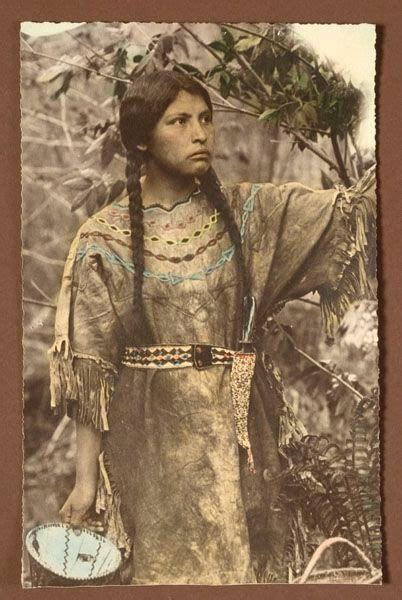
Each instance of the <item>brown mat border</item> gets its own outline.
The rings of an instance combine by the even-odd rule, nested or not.
[[[1,247],[1,287],[0,304],[1,332],[0,373],[1,381],[0,438],[1,442],[0,481],[1,524],[0,531],[0,597],[13,600],[32,594],[37,598],[76,598],[121,600],[130,598],[178,600],[193,599],[249,600],[304,598],[316,599],[323,598],[362,599],[381,598],[391,600],[402,598],[401,574],[402,570],[400,530],[402,503],[402,467],[401,436],[402,410],[399,348],[402,337],[402,322],[400,315],[402,272],[400,264],[401,198],[401,115],[401,3],[396,0],[337,0],[290,0],[272,3],[267,0],[250,0],[246,2],[203,0],[196,3],[183,0],[120,0],[116,2],[104,0],[63,3],[47,0],[13,1],[1,7],[0,61],[1,105],[0,183],[1,219],[0,233]],[[382,407],[382,449],[385,541],[384,568],[386,583],[382,586],[308,586],[302,588],[288,585],[207,587],[197,586],[170,587],[162,586],[139,587],[70,588],[22,590],[20,584],[21,558],[21,464],[22,350],[21,345],[20,220],[19,24],[23,20],[42,21],[156,21],[208,22],[237,21],[344,23],[374,23],[378,25],[377,104],[377,128],[380,193],[380,299]]]

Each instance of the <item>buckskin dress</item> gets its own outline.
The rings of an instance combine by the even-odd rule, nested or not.
[[[133,584],[227,584],[256,582],[255,567],[263,563],[276,580],[285,580],[284,548],[287,517],[272,509],[279,489],[268,481],[281,471],[280,449],[290,440],[290,409],[279,392],[272,363],[261,345],[262,326],[282,303],[316,289],[320,294],[324,326],[331,336],[347,306],[366,290],[365,265],[366,233],[373,227],[374,209],[374,170],[348,192],[335,190],[315,191],[296,183],[280,185],[243,183],[222,187],[239,225],[245,259],[257,305],[256,337],[257,358],[250,398],[248,429],[256,472],[248,468],[246,451],[237,444],[228,364],[204,368],[134,368],[120,363],[124,348],[132,343],[134,326],[132,296],[133,272],[127,198],[120,198],[86,221],[74,239],[67,259],[58,303],[55,343],[50,351],[52,407],[59,410],[65,407],[77,419],[103,431],[97,508],[106,513],[107,535],[130,555]],[[151,331],[150,345],[206,344],[235,349],[239,334],[239,277],[235,251],[220,214],[211,207],[200,188],[167,211],[156,205],[144,211],[145,242],[144,305]]]

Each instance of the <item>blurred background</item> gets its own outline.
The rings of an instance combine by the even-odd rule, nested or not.
[[[23,23],[21,29],[21,58],[23,307],[24,311],[24,366],[25,528],[57,518],[57,513],[74,483],[74,427],[68,419],[53,416],[49,410],[49,384],[47,352],[52,343],[56,301],[68,248],[81,222],[123,191],[125,158],[118,134],[117,119],[119,103],[128,80],[152,69],[173,68],[190,73],[207,83],[213,102],[217,144],[214,166],[222,182],[255,181],[281,183],[294,179],[314,188],[349,187],[362,176],[375,159],[375,27],[370,25],[280,25],[236,23],[231,26],[203,23],[93,23]],[[343,447],[349,438],[355,396],[330,373],[335,373],[365,396],[378,385],[377,352],[377,306],[374,298],[357,302],[347,313],[334,344],[327,345],[322,329],[317,294],[289,303],[278,316],[278,322],[292,333],[294,345],[278,326],[270,328],[267,344],[284,377],[286,399],[310,434],[323,435]],[[26,562],[23,577],[30,581]]]

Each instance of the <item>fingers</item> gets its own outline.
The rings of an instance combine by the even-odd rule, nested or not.
[[[72,504],[72,503],[67,500],[60,511],[59,510],[59,515],[62,521],[69,524],[74,525],[80,525],[85,517],[87,511],[84,509],[76,509]]]
[[[72,510],[71,502],[70,504],[67,500],[66,502],[63,506],[59,512],[59,513],[60,518],[63,522],[70,523],[71,520]]]
[[[77,494],[75,489],[74,489],[64,504],[59,512],[60,520],[73,526],[86,526],[95,531],[102,531],[102,524],[99,520],[99,515],[91,514],[91,508],[93,508],[93,497],[90,500],[83,498],[81,494]]]
[[[82,522],[82,526],[87,528],[97,533],[103,533],[104,531],[104,526],[102,521],[98,519],[89,517],[86,517]]]
[[[85,511],[73,511],[71,515],[70,524],[73,525],[79,525],[81,524],[83,520],[85,515]]]

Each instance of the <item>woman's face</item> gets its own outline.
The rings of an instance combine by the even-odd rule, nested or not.
[[[141,148],[148,149],[149,159],[157,167],[174,175],[184,177],[196,177],[201,176],[210,168],[214,147],[214,129],[211,112],[201,96],[191,94],[185,91],[181,90],[174,101],[170,104],[159,120],[152,133],[149,143]]]

